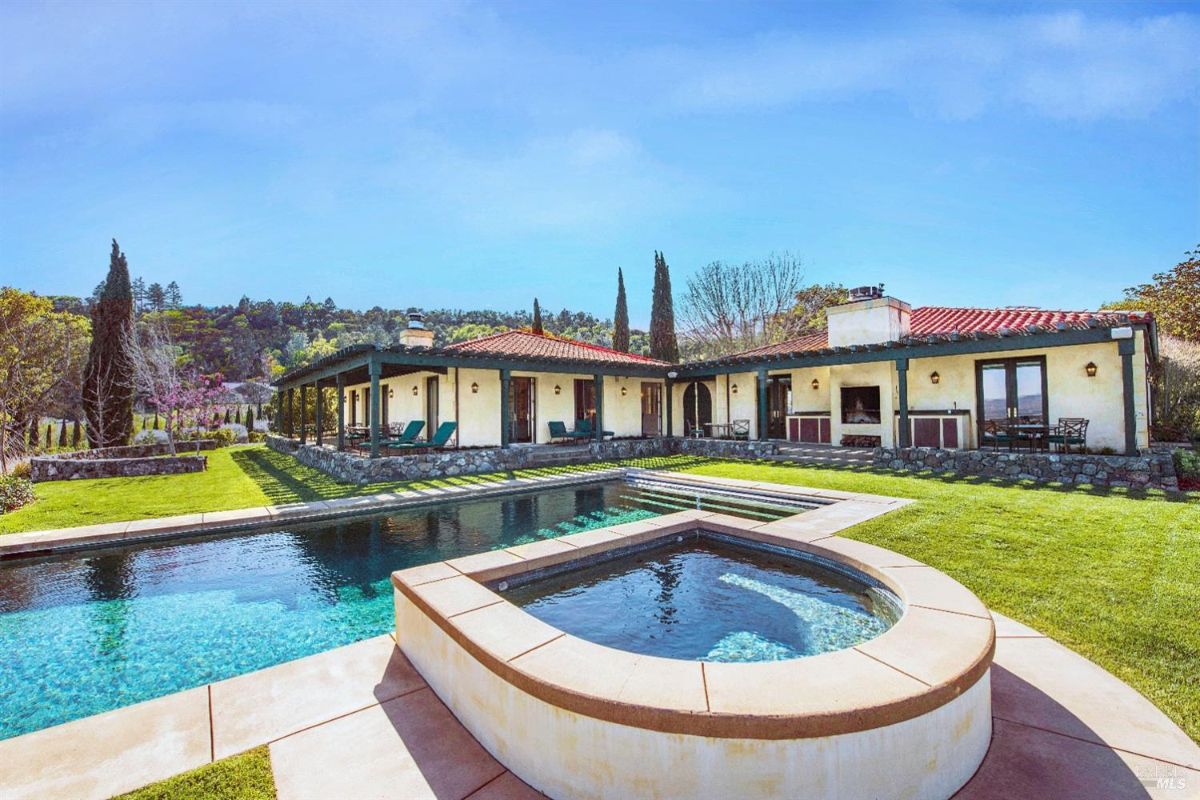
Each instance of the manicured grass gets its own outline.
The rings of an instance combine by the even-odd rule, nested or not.
[[[275,800],[276,792],[269,757],[268,748],[264,746],[204,766],[121,796],[113,800]]]
[[[993,484],[961,478],[919,477],[872,470],[862,471],[725,462],[694,467],[689,470],[701,474],[881,494],[918,500],[917,504],[849,529],[844,535],[892,549],[941,569],[973,590],[989,607],[1035,628],[1093,660],[1144,694],[1195,739],[1200,740],[1200,513],[1197,496],[1141,499],[1101,492]]]
[[[0,534],[194,513],[298,502],[306,502],[405,489],[496,482],[515,474],[532,475],[603,468],[611,464],[598,464],[408,482],[373,484],[365,488],[337,482],[326,474],[299,464],[296,460],[257,444],[206,452],[209,468],[203,473],[40,483],[35,485],[36,502],[22,509],[0,516]]]

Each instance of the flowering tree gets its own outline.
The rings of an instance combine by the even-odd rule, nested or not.
[[[182,367],[181,348],[175,346],[165,325],[150,322],[143,329],[135,359],[135,374],[138,391],[149,405],[162,415],[170,453],[176,454],[175,442],[178,432],[186,427],[195,427],[208,422],[216,402],[224,393],[222,376],[218,374],[209,376],[200,375],[193,369]]]

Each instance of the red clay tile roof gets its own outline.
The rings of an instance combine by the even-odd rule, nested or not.
[[[950,334],[995,333],[1002,328],[1013,330],[1027,330],[1030,325],[1045,331],[1055,331],[1059,323],[1073,329],[1087,329],[1089,320],[1094,319],[1107,326],[1119,325],[1118,312],[1060,311],[1021,307],[992,309],[940,307],[919,307],[911,311],[910,330],[912,336],[926,336]],[[825,331],[802,336],[791,340],[738,353],[736,357],[771,355],[820,350],[829,347]],[[1145,322],[1149,315],[1130,311],[1127,316],[1134,322]]]
[[[523,357],[542,357],[603,362],[620,362],[666,366],[667,362],[660,361],[645,356],[622,352],[606,347],[565,338],[554,337],[521,330],[510,330],[467,341],[449,345],[444,349],[485,354]]]

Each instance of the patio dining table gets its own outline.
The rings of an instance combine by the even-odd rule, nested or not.
[[[1004,427],[1020,441],[1027,442],[1031,452],[1036,449],[1047,449],[1049,436],[1053,426],[1047,423],[1012,423]]]
[[[713,438],[731,438],[732,434],[731,431],[732,427],[732,423],[719,423],[712,422],[703,424],[709,429],[709,436]]]

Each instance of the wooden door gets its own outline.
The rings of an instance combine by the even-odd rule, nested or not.
[[[768,402],[768,413],[767,428],[768,438],[777,439],[783,439],[786,435],[786,416],[789,410],[791,398],[791,376],[769,376],[767,390]]]
[[[426,378],[426,394],[425,423],[426,438],[432,438],[440,423],[439,416],[439,379],[435,376]]]
[[[534,414],[534,379],[527,377],[515,377],[511,379],[509,396],[510,402],[509,416],[510,422],[510,441],[517,443],[532,443],[535,429]]]
[[[662,395],[662,388],[661,384],[650,382],[642,382],[641,387],[641,401],[642,435],[646,437],[654,437],[661,435]]]

